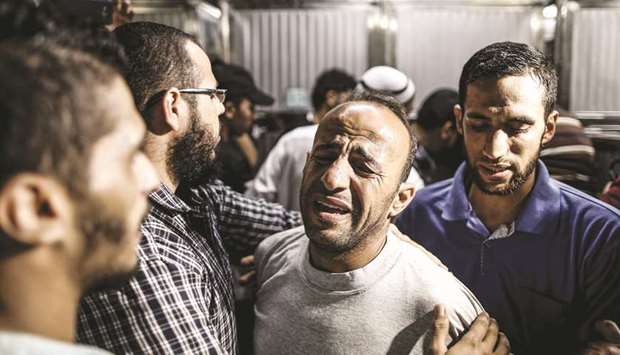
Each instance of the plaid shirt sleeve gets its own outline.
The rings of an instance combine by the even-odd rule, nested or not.
[[[230,329],[218,332],[214,328],[216,324],[227,324],[208,317],[223,317],[224,313],[209,311],[211,307],[220,307],[220,300],[210,292],[214,287],[195,270],[188,270],[180,264],[158,259],[149,259],[141,252],[138,272],[128,285],[118,290],[98,293],[85,297],[81,302],[78,323],[78,341],[99,346],[117,354],[202,354],[225,355],[235,353],[234,346],[236,339],[220,339],[215,334],[224,334],[229,337],[235,337],[235,332]],[[226,349],[226,345],[234,344],[232,349]]]
[[[239,193],[222,184],[204,185],[200,194],[208,196],[215,209],[218,219],[218,228],[224,243],[233,260],[248,255],[253,254],[258,244],[265,238],[276,233],[299,226],[302,222],[301,215],[298,211],[290,211],[278,204],[250,198]]]

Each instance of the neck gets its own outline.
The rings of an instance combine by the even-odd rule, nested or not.
[[[330,108],[329,108],[325,105],[323,105],[319,110],[315,112],[314,117],[314,122],[318,124],[326,113],[328,112]]]
[[[338,273],[347,272],[362,268],[370,263],[374,258],[378,256],[386,243],[389,224],[380,228],[380,230],[365,238],[361,241],[353,248],[344,252],[331,252],[319,247],[311,241],[309,246],[310,258],[311,264],[317,269],[333,273]]]
[[[66,267],[51,267],[59,264],[55,259],[58,255],[42,250],[25,251],[0,263],[0,329],[5,330],[33,334],[61,341],[74,342],[77,312],[81,292],[75,275],[71,275]]]
[[[156,171],[161,183],[162,183],[169,189],[174,192],[178,188],[178,183],[171,175],[167,166],[167,158],[168,140],[166,140],[161,137],[155,136],[150,136],[145,147],[145,153],[152,163]]]
[[[475,183],[472,183],[469,192],[469,198],[473,208],[477,215],[490,232],[494,232],[501,224],[510,224],[516,219],[527,197],[533,188],[535,181],[535,173],[532,173],[521,187],[513,193],[505,196],[488,194],[480,190]]]

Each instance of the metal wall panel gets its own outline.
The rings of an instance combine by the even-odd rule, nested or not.
[[[620,112],[620,8],[581,8],[572,14],[572,36],[570,66],[570,91],[569,106],[572,111],[613,111]]]
[[[507,40],[527,43],[540,48],[542,24],[539,20],[542,7],[480,6],[430,6],[398,5],[395,11],[399,25],[396,49],[397,67],[411,76],[417,88],[416,107],[431,92],[441,87],[458,88],[458,81],[463,65],[476,51],[493,42]]]
[[[324,70],[336,67],[341,68],[357,77],[367,69],[368,57],[367,18],[368,12],[364,9],[357,9],[337,8],[339,9],[269,10],[245,10],[232,12],[231,33],[232,61],[246,68],[252,72],[258,86],[273,96],[276,100],[274,108],[283,107],[286,89],[290,87],[304,87],[310,92],[317,76]]]

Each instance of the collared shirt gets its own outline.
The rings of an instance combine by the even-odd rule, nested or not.
[[[602,319],[620,320],[620,211],[549,177],[546,167],[539,160],[535,185],[514,222],[514,233],[502,238],[489,238],[492,234],[477,216],[468,199],[466,181],[466,164],[461,165],[454,178],[428,186],[417,195],[412,203],[400,217],[397,224],[399,228],[434,254],[463,282],[473,291],[488,312],[499,321],[500,327],[507,335],[516,354],[570,354],[591,337],[594,321]]]
[[[222,185],[213,184],[189,191],[183,200],[169,190],[163,185],[149,196],[152,207],[141,228],[142,238],[138,251],[139,262],[137,273],[124,288],[93,294],[83,299],[79,315],[78,341],[99,346],[118,354],[235,354],[237,350],[231,275],[228,251],[242,255],[252,254],[258,242],[271,234],[299,225],[301,221],[299,214],[288,212],[279,206],[249,199]]]

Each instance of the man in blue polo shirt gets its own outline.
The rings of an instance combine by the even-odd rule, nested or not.
[[[464,66],[459,83],[459,105],[454,105],[458,131],[463,135],[467,158],[451,179],[431,185],[420,192],[398,221],[398,227],[441,259],[458,278],[470,288],[507,335],[516,354],[577,354],[597,339],[593,326],[597,320],[606,319],[618,322],[620,318],[620,211],[549,177],[546,167],[538,158],[541,147],[553,137],[558,113],[554,109],[557,86],[557,75],[551,63],[538,51],[524,44],[504,42],[490,45],[475,53]]]

